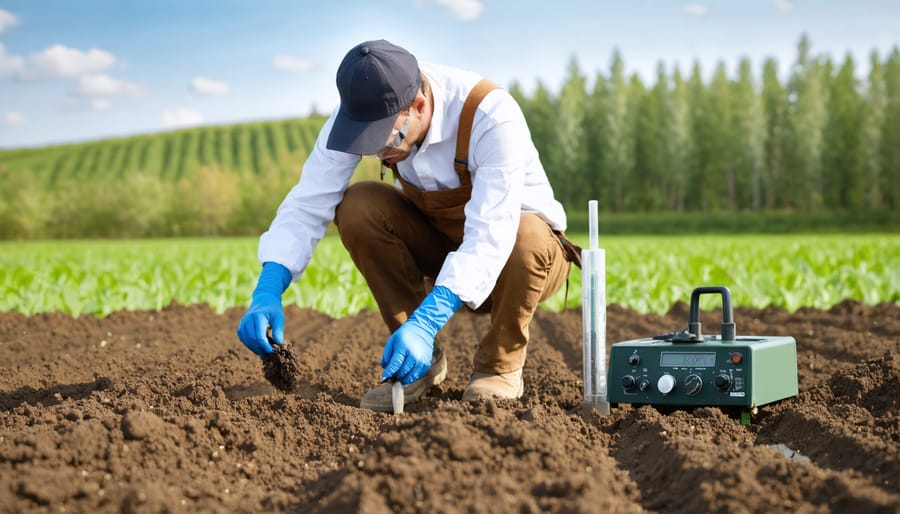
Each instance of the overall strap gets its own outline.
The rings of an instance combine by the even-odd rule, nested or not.
[[[484,97],[491,91],[500,87],[492,82],[483,78],[475,86],[470,92],[467,97],[460,115],[459,125],[457,133],[457,142],[454,163],[454,167],[458,174],[460,181],[460,185],[467,186],[471,184],[471,179],[468,170],[468,150],[474,116],[478,106]]]

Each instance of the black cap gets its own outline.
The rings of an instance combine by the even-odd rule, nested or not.
[[[398,114],[413,101],[420,84],[420,74],[416,58],[406,50],[385,40],[363,42],[350,50],[343,59],[337,71],[336,84],[342,101],[327,142],[327,149],[362,155],[376,154],[385,146]]]

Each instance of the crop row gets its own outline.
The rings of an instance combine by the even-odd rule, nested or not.
[[[722,284],[731,288],[735,306],[762,307],[774,306],[793,311],[801,307],[828,308],[848,298],[870,304],[885,302],[900,303],[900,235],[793,235],[785,236],[651,237],[609,237],[600,242],[607,252],[607,301],[641,312],[665,313],[677,301],[688,301],[694,286]],[[104,315],[120,309],[160,309],[175,301],[185,304],[207,303],[219,313],[230,307],[247,305],[260,268],[256,260],[256,238],[225,239],[37,242],[0,243],[0,310],[31,314],[50,311]],[[285,292],[285,303],[310,308],[338,317],[376,308],[375,302],[337,237],[329,236],[322,241],[302,278]],[[569,284],[543,305],[549,310],[580,306],[581,273],[573,268]],[[715,298],[704,299],[703,309],[717,308]],[[574,236],[575,241],[584,242],[584,237]]]
[[[14,150],[0,153],[2,168],[45,176],[50,186],[60,179],[73,178],[80,180],[105,180],[122,177],[135,172],[156,175],[169,181],[192,175],[200,166],[215,166],[225,170],[257,174],[272,168],[282,171],[297,170],[313,145],[323,120],[315,118],[308,118],[223,126],[212,126],[78,144],[35,149]]]

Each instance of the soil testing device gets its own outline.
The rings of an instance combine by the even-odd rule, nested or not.
[[[721,285],[693,289],[690,303],[690,317],[687,329],[644,339],[630,340],[613,344],[610,353],[608,396],[610,404],[622,403],[691,406],[735,406],[744,408],[744,412],[753,412],[759,406],[797,395],[798,385],[796,342],[793,337],[777,336],[737,336],[732,307],[730,289]],[[699,318],[700,296],[707,294],[721,295],[723,317],[720,335],[703,335]]]

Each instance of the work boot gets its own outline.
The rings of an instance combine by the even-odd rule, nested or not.
[[[432,386],[442,383],[447,375],[447,362],[443,352],[439,346],[435,345],[432,360],[432,365],[422,378],[404,386],[404,405],[417,401]],[[392,385],[389,381],[370,390],[364,394],[360,402],[360,408],[383,412],[393,412],[392,395]]]
[[[493,398],[502,399],[516,399],[521,397],[524,391],[524,382],[522,376],[522,367],[518,370],[506,373],[495,373],[473,372],[470,382],[463,394],[462,401],[471,401],[481,399]]]

